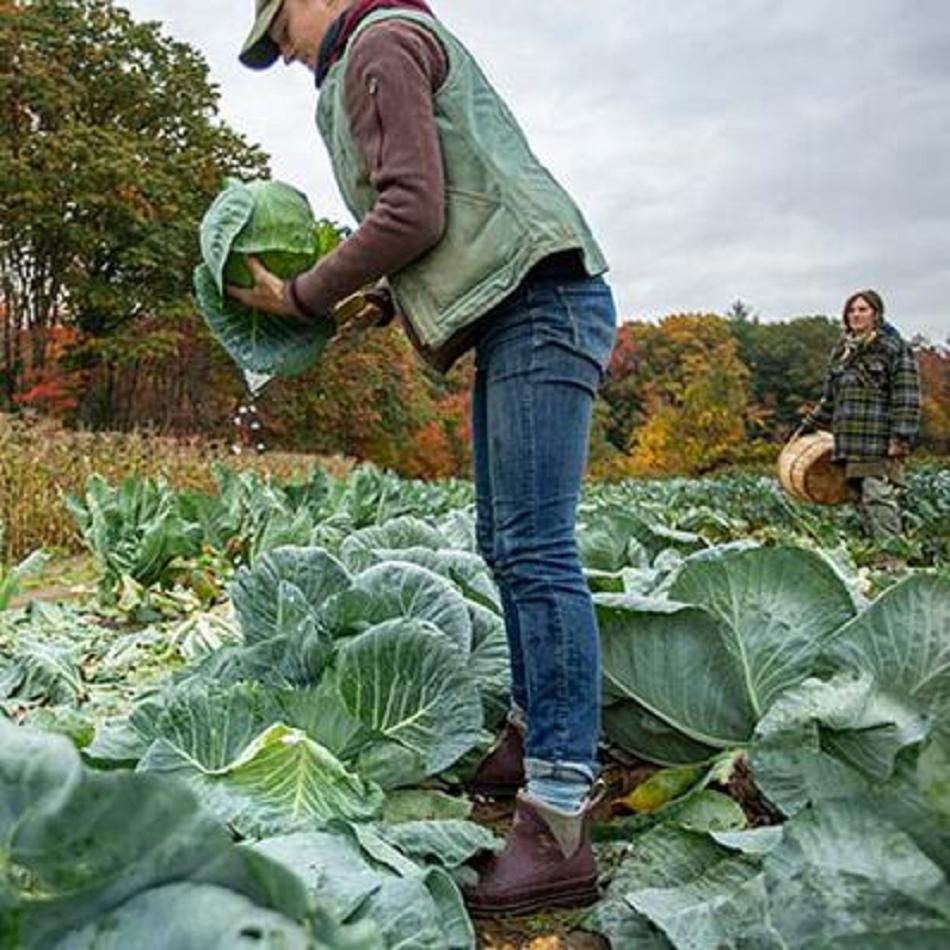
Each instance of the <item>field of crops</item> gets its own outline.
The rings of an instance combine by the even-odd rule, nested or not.
[[[470,484],[409,482],[364,465],[339,478],[318,470],[292,485],[219,466],[215,493],[178,491],[142,478],[116,485],[94,475],[68,505],[90,553],[95,575],[81,588],[70,587],[41,553],[0,568],[0,948],[464,948],[495,945],[490,924],[475,930],[458,891],[474,855],[500,846],[505,813],[467,798],[464,784],[501,723],[508,703],[506,642],[497,590],[476,550]],[[757,476],[590,485],[582,509],[578,541],[600,622],[604,671],[604,799],[594,831],[604,893],[598,905],[554,920],[565,945],[632,947],[939,947],[950,942],[950,472],[937,466],[915,469],[908,489],[906,538],[885,547],[860,540],[855,513],[788,501],[771,478]],[[62,597],[30,596],[58,583]],[[535,920],[520,933],[543,933],[547,923]]]

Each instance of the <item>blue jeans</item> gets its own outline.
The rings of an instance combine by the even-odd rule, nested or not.
[[[593,403],[613,347],[616,333],[616,314],[609,288],[601,278],[566,280],[530,278],[497,308],[476,348],[476,373],[472,404],[472,432],[479,550],[492,570],[501,595],[510,655],[513,702],[527,713],[526,760],[530,774],[555,776],[564,769],[594,777],[597,771],[596,751],[600,724],[601,686],[599,639],[591,596],[583,574],[575,538],[576,511],[586,462]]]

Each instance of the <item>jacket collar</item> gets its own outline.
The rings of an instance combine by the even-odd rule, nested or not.
[[[434,17],[434,13],[424,0],[359,0],[341,14],[331,25],[321,45],[315,72],[315,80],[317,88],[321,86],[333,65],[342,57],[349,39],[363,19],[379,9],[398,8],[413,10]]]

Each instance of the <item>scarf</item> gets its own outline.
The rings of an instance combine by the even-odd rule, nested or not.
[[[859,353],[876,342],[879,336],[879,323],[860,333],[848,330],[843,334],[839,359],[838,360],[839,366],[844,367],[848,366]]]
[[[398,8],[413,10],[434,17],[434,13],[424,0],[358,0],[333,22],[322,42],[315,72],[315,78],[317,89],[321,86],[331,68],[342,56],[348,41],[357,27],[364,18],[379,9]]]

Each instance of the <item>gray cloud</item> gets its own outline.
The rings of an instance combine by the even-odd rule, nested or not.
[[[768,319],[836,310],[852,289],[869,285],[881,289],[900,328],[944,341],[950,334],[950,5],[943,0],[862,0],[854,5],[813,0],[621,0],[486,3],[482,0],[432,0],[435,9],[473,51],[523,123],[539,156],[575,195],[600,237],[612,264],[611,279],[624,317],[651,317],[685,310],[721,311],[740,296]],[[136,18],[162,20],[168,32],[199,47],[209,60],[227,121],[271,152],[275,174],[303,186],[319,210],[346,220],[311,119],[315,98],[310,78],[300,67],[254,75],[236,64],[235,54],[250,23],[251,0],[219,0],[193,5],[164,0],[124,0]]]

